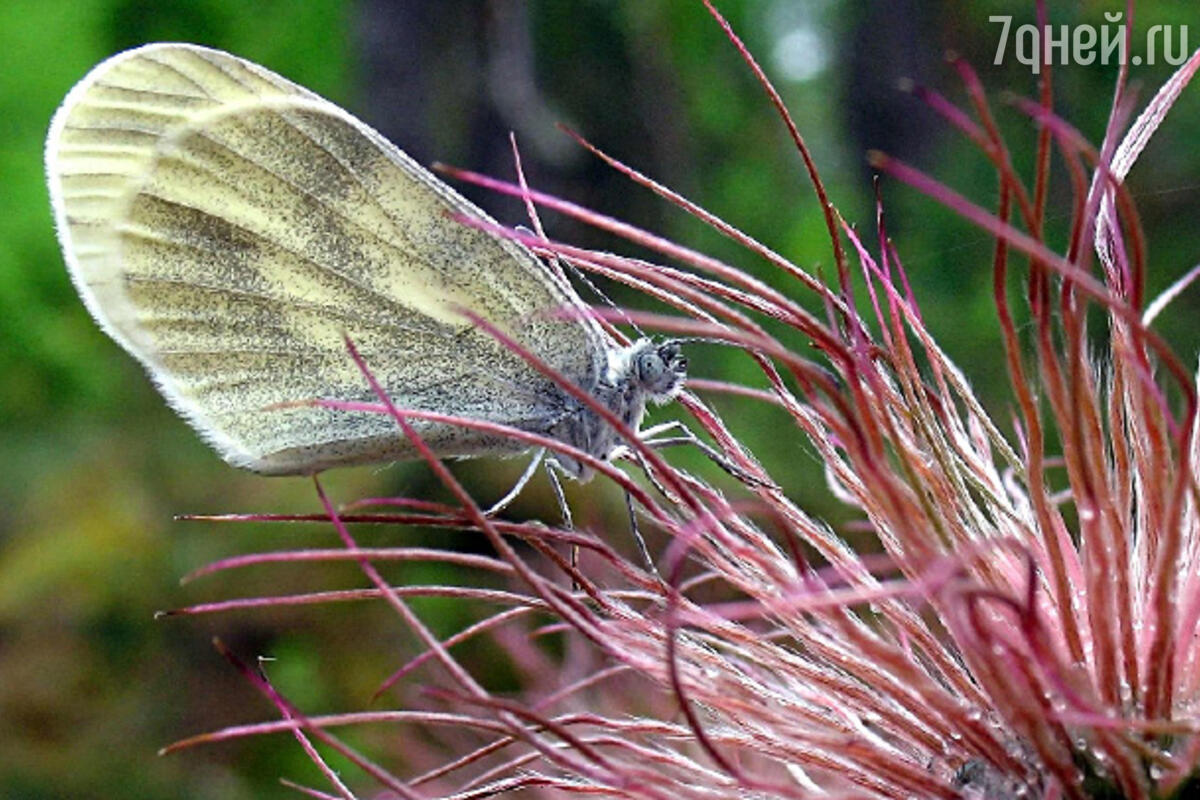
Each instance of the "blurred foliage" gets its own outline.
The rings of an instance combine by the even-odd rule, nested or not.
[[[137,365],[96,329],[71,288],[55,242],[42,175],[41,147],[50,116],[69,88],[103,57],[145,41],[186,40],[224,48],[267,66],[357,112],[423,161],[438,159],[506,176],[512,173],[506,131],[517,130],[534,184],[660,232],[752,271],[793,294],[799,289],[717,235],[587,158],[550,128],[559,119],[806,267],[831,275],[826,234],[800,161],[756,83],[699,3],[639,0],[392,2],[185,0],[12,0],[0,6],[0,172],[5,179],[0,219],[0,732],[0,797],[246,798],[290,795],[275,778],[311,779],[313,771],[290,739],[281,736],[156,759],[155,749],[181,736],[274,713],[210,648],[208,638],[219,633],[241,654],[275,656],[272,677],[305,708],[318,711],[359,707],[405,653],[406,636],[384,610],[367,606],[152,621],[153,610],[211,599],[361,585],[355,569],[264,569],[177,586],[184,573],[223,554],[334,541],[323,527],[214,526],[171,521],[176,512],[316,510],[309,482],[244,475],[225,466],[164,406]],[[994,177],[985,160],[894,86],[905,75],[962,98],[941,53],[951,46],[971,59],[991,90],[1037,91],[1028,69],[1014,61],[993,65],[998,13],[1031,22],[1032,2],[1009,0],[975,3],[863,0],[724,0],[719,4],[772,75],[804,56],[811,74],[778,82],[842,213],[868,233],[874,226],[865,150],[875,146],[909,159],[987,206],[994,196]],[[889,221],[927,319],[1006,426],[1010,408],[991,312],[989,239],[910,191],[884,184]],[[1200,104],[1185,96],[1132,175],[1151,244],[1151,296],[1197,261],[1200,231],[1193,220],[1200,174]],[[798,435],[780,436],[787,420],[719,398],[714,403],[789,490],[818,513],[845,520],[825,492],[815,459]],[[1094,141],[1103,133],[1115,70],[1098,66],[1060,69],[1054,76],[1059,109]],[[411,465],[333,473],[327,483],[339,501],[385,492],[439,496],[423,468]],[[620,498],[609,486],[568,487],[583,523],[625,531]],[[699,345],[691,360],[697,374],[758,382],[748,358]],[[1162,329],[1190,361],[1200,339],[1191,292],[1162,319]],[[502,493],[521,465],[474,462],[454,466],[485,497]],[[1019,166],[1029,173],[1033,128],[1018,113],[999,112]],[[1160,1],[1140,4],[1138,26],[1196,21],[1191,5]],[[1101,24],[1112,3],[1052,3],[1054,22]],[[431,600],[419,609],[443,633],[473,617],[469,607]],[[628,247],[551,217],[551,233],[568,240],[628,251]],[[513,510],[518,514],[554,514],[545,486],[533,486]],[[1071,199],[1059,183],[1052,198],[1052,225],[1061,240]],[[365,543],[420,542],[422,532],[366,531]],[[1171,71],[1162,65],[1137,71],[1146,98]],[[521,209],[471,193],[510,222],[520,221]],[[411,566],[387,570],[396,581],[428,575]],[[366,96],[382,84],[386,102]]]

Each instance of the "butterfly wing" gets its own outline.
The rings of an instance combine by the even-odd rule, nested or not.
[[[232,464],[271,474],[307,473],[338,465],[414,457],[415,453],[390,419],[378,414],[281,405],[318,398],[374,400],[342,340],[348,334],[397,404],[547,430],[564,410],[563,393],[511,352],[475,328],[461,312],[466,308],[501,328],[556,369],[589,387],[600,379],[607,339],[591,322],[555,320],[548,312],[582,302],[525,248],[454,221],[447,212],[489,218],[353,116],[263,68],[219,51],[170,43],[128,51],[100,64],[72,91],[53,121],[47,145],[47,171],[60,239],[74,282],[94,316],[111,336],[144,364],[167,399]],[[517,452],[521,445],[452,426],[425,423],[418,429],[440,455]]]

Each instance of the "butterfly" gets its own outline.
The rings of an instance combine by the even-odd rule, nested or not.
[[[97,65],[68,95],[54,117],[46,145],[46,172],[59,239],[73,283],[101,328],[142,364],[167,401],[228,463],[264,474],[312,474],[337,466],[417,458],[418,452],[387,415],[315,405],[313,399],[355,402],[377,399],[344,343],[349,339],[396,406],[494,422],[551,437],[604,460],[622,444],[618,433],[595,412],[472,320],[481,319],[578,386],[632,428],[639,429],[648,402],[668,402],[682,389],[687,365],[678,342],[643,339],[623,346],[596,323],[570,284],[519,243],[454,219],[464,216],[492,224],[488,216],[368,126],[332,103],[256,64],[224,52],[189,44],[163,43],[123,52]],[[447,423],[413,420],[414,428],[438,456],[512,456],[529,448],[517,439]],[[553,463],[573,478],[590,477],[586,464],[557,454]]]

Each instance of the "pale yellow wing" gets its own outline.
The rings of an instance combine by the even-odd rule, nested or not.
[[[600,378],[609,342],[592,323],[556,320],[549,312],[581,302],[524,248],[451,220],[447,211],[487,217],[353,116],[267,70],[222,52],[181,44],[161,44],[123,53],[99,65],[72,91],[53,121],[46,152],[48,178],[60,237],[72,278],[92,313],[111,336],[143,363],[169,401],[230,463],[266,473],[304,473],[344,464],[413,457],[412,448],[387,417],[317,408],[271,408],[281,403],[315,398],[374,399],[343,345],[347,333],[398,404],[548,430],[568,409],[562,392],[468,322],[459,309],[470,310],[502,328],[557,369],[589,388]],[[515,452],[522,446],[448,426],[423,425],[422,432],[441,456]]]

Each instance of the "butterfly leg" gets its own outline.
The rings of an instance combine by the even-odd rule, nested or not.
[[[545,462],[545,470],[559,507],[564,528],[569,532],[574,531],[573,517],[569,508],[558,472],[559,467],[556,461],[550,459]],[[573,571],[577,568],[579,556],[579,547],[573,543],[570,554],[570,565]],[[573,577],[572,582],[573,590],[578,591],[580,587]]]
[[[551,458],[545,462],[545,470],[558,504],[564,528],[569,531],[574,531],[572,514],[566,500],[565,494],[557,470],[557,463]]]
[[[532,478],[545,455],[546,449],[542,448],[537,451],[516,483],[503,497],[485,511],[485,516],[492,517],[506,508],[524,489]]]
[[[696,447],[715,464],[733,477],[744,483],[760,487],[778,489],[777,485],[751,473],[736,464],[717,449],[703,441],[681,421],[673,420],[647,428],[640,432],[643,443],[656,449],[661,449],[674,446],[689,445]],[[662,438],[654,438],[666,433],[673,433],[674,435]]]
[[[646,542],[640,530],[637,513],[632,494],[626,491],[624,495],[630,522],[632,536],[640,554],[649,572],[657,578],[661,579]],[[625,459],[636,463],[653,487],[664,497],[673,497],[658,479],[640,452],[623,445],[619,445],[610,456],[610,460]]]
[[[630,522],[632,534],[637,547],[650,573],[661,580],[660,576],[644,539],[641,533],[633,498],[629,492],[625,492],[625,500]]]

